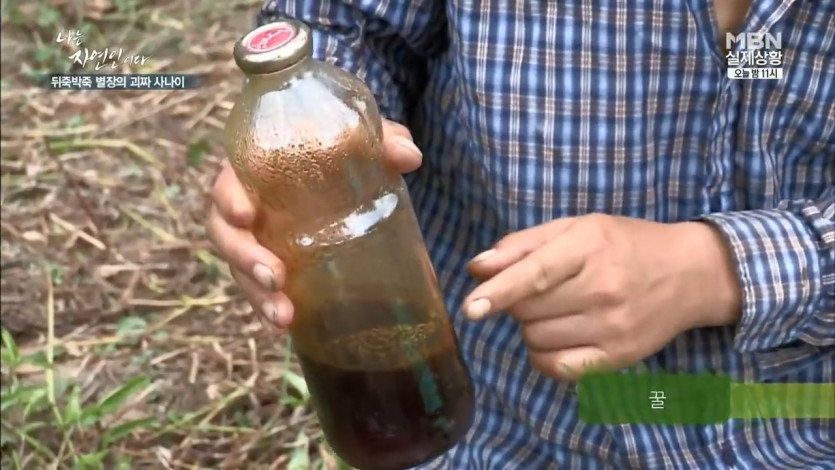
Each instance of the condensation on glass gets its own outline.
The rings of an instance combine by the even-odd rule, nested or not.
[[[454,446],[468,430],[473,418],[473,389],[402,177],[382,161],[382,125],[376,102],[367,87],[353,75],[313,58],[309,27],[294,20],[284,20],[254,29],[234,46],[235,61],[249,79],[227,120],[226,145],[230,163],[257,208],[255,237],[286,264],[287,280],[284,290],[294,304],[295,314],[290,333],[323,430],[332,448],[346,463],[363,470],[389,470],[409,468],[432,459]]]

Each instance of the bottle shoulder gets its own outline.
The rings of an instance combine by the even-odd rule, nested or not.
[[[382,163],[382,139],[381,124],[375,103],[366,88],[347,86],[353,83],[324,66],[314,65],[251,80],[245,87],[228,117],[226,127],[226,151],[231,164],[242,183],[267,205],[277,210],[300,212],[310,207],[348,207],[352,201],[366,201],[388,183],[388,177]]]

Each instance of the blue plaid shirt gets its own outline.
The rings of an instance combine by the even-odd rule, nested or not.
[[[781,32],[785,77],[780,80],[728,80],[711,0],[599,1],[419,0],[269,0],[263,6],[260,23],[282,15],[301,19],[313,27],[315,55],[360,76],[371,87],[385,116],[408,124],[425,155],[421,169],[406,176],[437,274],[477,388],[478,409],[472,430],[458,446],[425,467],[444,469],[638,469],[835,469],[835,422],[823,420],[732,421],[709,426],[589,425],[578,420],[576,396],[569,385],[544,376],[529,367],[518,325],[507,315],[471,324],[459,310],[465,295],[476,286],[463,267],[468,260],[507,234],[558,218],[600,212],[666,222],[703,219],[721,229],[732,248],[744,296],[742,320],[736,327],[695,330],[681,336],[644,364],[670,372],[723,371],[738,380],[764,382],[832,382],[835,359],[835,16],[835,0],[756,0],[743,30]]]

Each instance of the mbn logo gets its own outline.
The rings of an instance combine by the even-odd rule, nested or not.
[[[779,32],[774,35],[768,33],[744,32],[737,35],[730,33],[726,33],[726,50],[734,50],[734,44],[739,44],[741,50],[756,50],[766,48],[770,50],[780,50],[782,47],[782,38]]]

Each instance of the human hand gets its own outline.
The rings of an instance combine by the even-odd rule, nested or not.
[[[290,300],[281,290],[285,280],[286,270],[280,259],[268,249],[257,242],[252,232],[256,211],[244,189],[228,162],[224,161],[221,171],[211,192],[212,206],[206,225],[208,236],[230,268],[231,275],[239,286],[266,329],[279,333],[286,331],[293,319],[293,306]],[[386,162],[402,173],[413,171],[421,165],[421,153],[415,145],[407,128],[399,124],[383,120],[383,152]]]
[[[483,282],[464,301],[464,311],[470,319],[477,320],[495,312],[506,311],[520,323],[531,366],[546,374],[558,378],[573,380],[583,373],[583,367],[619,368],[633,364],[660,350],[678,335],[693,328],[730,325],[739,321],[741,299],[740,288],[730,255],[720,234],[707,224],[696,222],[665,224],[636,219],[595,214],[558,220],[509,235],[470,262],[468,269],[472,275]]]

